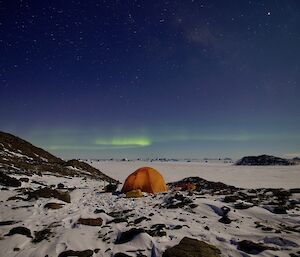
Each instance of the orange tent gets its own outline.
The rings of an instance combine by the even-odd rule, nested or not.
[[[121,191],[125,193],[129,191],[139,189],[144,192],[153,193],[155,193],[167,191],[167,187],[163,177],[162,176],[158,171],[150,167],[142,167],[137,170],[128,176],[125,182]]]

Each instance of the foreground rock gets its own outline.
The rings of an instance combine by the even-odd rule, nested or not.
[[[189,238],[188,237],[184,237],[180,242],[179,244],[166,250],[163,254],[162,256],[165,257],[220,257],[221,251],[217,248],[214,246],[198,240]]]
[[[22,182],[17,179],[14,178],[7,175],[2,172],[0,172],[0,184],[4,186],[11,187],[17,187],[21,186]]]
[[[237,160],[236,165],[294,165],[296,164],[294,161],[286,159],[273,156],[265,155],[262,155],[258,156],[248,156],[244,157],[238,161]]]

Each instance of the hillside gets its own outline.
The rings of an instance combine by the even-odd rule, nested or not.
[[[82,175],[90,177],[113,182],[118,182],[97,169],[85,163],[75,160],[65,161],[40,148],[39,148],[24,140],[11,134],[0,131],[0,170],[11,171],[15,173],[20,173],[29,175],[32,174],[38,174],[46,172],[50,172],[59,175],[63,175],[78,176]]]

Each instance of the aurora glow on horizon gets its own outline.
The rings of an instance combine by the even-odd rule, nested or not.
[[[77,0],[61,2],[0,1],[0,57],[0,92],[0,129],[24,138],[34,144],[64,158],[137,158],[168,157],[172,158],[239,157],[244,155],[264,153],[290,157],[300,155],[300,91],[299,87],[300,73],[300,1],[205,1],[102,1],[94,2]]]

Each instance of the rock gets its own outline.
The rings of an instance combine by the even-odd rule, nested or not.
[[[106,212],[102,209],[95,209],[94,213],[96,214],[100,213],[104,213]]]
[[[149,221],[150,220],[152,219],[145,217],[141,217],[136,219],[132,222],[135,224],[138,224],[145,220]]]
[[[0,226],[12,225],[18,222],[16,221],[10,220],[8,221],[0,221]]]
[[[130,230],[120,233],[117,238],[115,242],[115,244],[122,244],[130,241],[137,235],[141,233],[144,233],[145,231],[144,229],[138,228],[131,228]]]
[[[117,253],[112,257],[132,257],[124,253],[119,252]]]
[[[125,218],[116,218],[110,221],[106,222],[106,224],[115,223],[119,223],[126,222],[127,224],[128,220]]]
[[[7,175],[2,172],[0,172],[0,184],[4,186],[11,187],[20,187],[22,183],[18,179],[11,177]]]
[[[104,221],[100,218],[79,218],[77,222],[79,224],[91,226],[101,226],[103,222]]]
[[[44,208],[51,209],[59,209],[63,207],[65,205],[63,204],[52,202],[49,203],[47,203],[44,207]]]
[[[300,188],[293,188],[289,190],[291,194],[300,193]]]
[[[221,253],[219,249],[214,246],[199,240],[193,239],[186,237],[184,237],[180,242],[179,244],[172,247],[168,249],[163,253],[162,257],[220,257]]]
[[[286,207],[284,206],[274,206],[276,207],[272,208],[272,212],[275,214],[287,214]]]
[[[272,244],[277,245],[281,247],[296,247],[300,246],[296,243],[292,241],[279,237],[265,237],[264,239],[264,243],[268,244]]]
[[[63,183],[59,183],[57,186],[58,189],[63,189],[65,187]]]
[[[218,220],[220,223],[226,224],[230,224],[232,221],[228,216],[224,216]]]
[[[91,257],[93,254],[94,253],[92,249],[91,251],[90,249],[88,250],[80,251],[76,251],[70,250],[62,252],[57,256],[60,257],[69,257],[73,256],[80,257]]]
[[[19,181],[24,182],[29,182],[29,178],[25,177],[21,177],[19,180]]]
[[[237,243],[238,247],[238,250],[240,250],[249,254],[258,254],[264,251],[265,250],[276,250],[275,248],[263,245],[263,244],[256,243],[249,240],[243,240]]]
[[[104,191],[107,192],[115,192],[117,190],[118,186],[118,184],[109,184],[105,186]]]
[[[9,197],[7,200],[7,201],[18,200],[27,200],[19,196],[11,196],[13,197]]]
[[[28,228],[20,226],[19,227],[15,227],[10,230],[8,234],[4,235],[6,236],[10,236],[15,234],[19,234],[24,235],[30,238],[32,238],[31,233],[31,232]]]
[[[50,229],[48,228],[44,229],[43,230],[34,232],[35,236],[35,237],[32,241],[33,243],[37,243],[40,242],[45,239],[48,239],[49,237],[52,233]]]
[[[70,194],[67,192],[63,192],[55,189],[51,189],[46,187],[46,188],[39,189],[35,191],[31,192],[28,193],[28,200],[32,199],[33,198],[38,199],[39,197],[46,198],[52,198],[50,197],[56,198],[65,202],[70,203],[71,201]]]
[[[250,203],[242,202],[238,202],[234,204],[234,208],[237,209],[247,209],[253,207],[254,205]]]
[[[227,195],[229,196],[225,196],[223,201],[226,203],[237,202],[235,201],[239,200],[239,196],[235,195]]]

